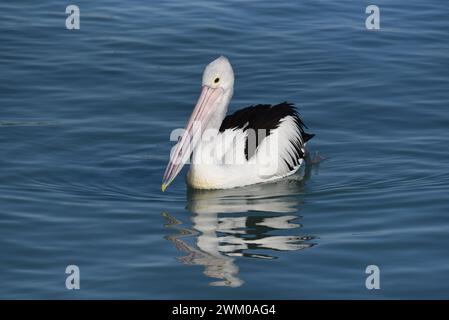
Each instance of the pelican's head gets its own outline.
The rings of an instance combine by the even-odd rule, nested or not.
[[[228,105],[233,93],[234,77],[233,69],[227,58],[223,56],[221,56],[208,64],[203,73],[202,82],[202,89],[199,98],[187,124],[183,135],[178,142],[165,171],[162,184],[162,192],[173,181],[189,158],[194,149],[200,140],[202,135],[207,128],[213,128],[218,129],[225,116]]]
[[[219,89],[225,92],[232,91],[234,83],[234,73],[231,65],[228,59],[224,56],[220,56],[220,57],[208,64],[205,69],[203,73],[202,84],[203,88],[206,87],[213,89]]]

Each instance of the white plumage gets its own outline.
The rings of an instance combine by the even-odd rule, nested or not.
[[[257,148],[255,154],[248,160],[245,156],[245,147],[249,132],[242,129],[228,129],[221,133],[211,140],[202,142],[194,151],[191,166],[187,176],[187,181],[190,186],[199,189],[224,189],[278,180],[297,172],[303,162],[302,158],[295,164],[292,159],[297,157],[292,140],[296,137],[300,137],[302,154],[305,154],[305,145],[302,140],[301,133],[293,117],[288,115],[280,121],[280,125],[267,136]]]

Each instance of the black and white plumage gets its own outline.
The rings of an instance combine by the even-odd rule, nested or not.
[[[292,103],[285,102],[275,105],[262,104],[248,107],[237,111],[230,115],[226,116],[226,112],[233,93],[234,75],[229,61],[225,57],[220,57],[207,66],[203,76],[203,90],[196,106],[186,127],[186,131],[177,144],[165,173],[162,187],[163,191],[179,172],[186,161],[191,157],[192,162],[187,177],[188,184],[195,188],[202,189],[221,189],[230,188],[276,180],[295,173],[304,161],[306,143],[315,135],[304,132],[306,127]]]
[[[293,104],[288,102],[284,102],[276,105],[260,104],[244,108],[233,113],[233,114],[226,116],[221,125],[219,131],[222,132],[228,129],[243,129],[243,131],[250,129],[257,131],[260,130],[266,130],[266,135],[260,138],[256,135],[256,145],[252,150],[248,150],[248,141],[246,142],[245,155],[247,160],[254,155],[259,145],[263,140],[267,136],[274,130],[278,129],[283,120],[291,116],[300,134],[299,136],[292,136],[289,140],[293,147],[293,153],[289,159],[283,159],[290,166],[291,170],[298,165],[300,160],[304,158],[305,151],[304,147],[305,143],[315,135],[306,133],[303,129],[308,128],[301,119]]]

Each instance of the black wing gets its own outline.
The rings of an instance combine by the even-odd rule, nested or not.
[[[301,140],[297,139],[292,142],[295,147],[297,155],[297,158],[303,158],[303,144],[312,138],[315,134],[309,134],[304,131],[304,128],[308,128],[300,118],[293,104],[285,102],[275,105],[261,104],[244,108],[235,112],[224,119],[219,130],[221,132],[222,132],[228,129],[242,129],[245,131],[252,128],[257,133],[258,129],[266,129],[266,136],[259,137],[256,133],[256,147],[252,150],[248,150],[248,139],[246,142],[245,155],[247,160],[254,155],[258,145],[262,142],[264,138],[270,134],[272,130],[277,128],[280,124],[282,119],[288,116],[293,117],[301,135]]]

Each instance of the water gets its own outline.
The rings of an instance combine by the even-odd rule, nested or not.
[[[173,299],[280,298],[297,299],[320,298],[449,298],[449,203],[447,194],[449,186],[449,77],[449,8],[446,1],[375,1],[381,10],[381,31],[365,30],[365,7],[372,2],[337,1],[252,1],[192,2],[160,1],[75,1],[81,10],[81,30],[65,30],[65,4],[55,0],[25,1],[0,3],[1,20],[0,27],[0,298],[132,298]],[[235,95],[230,107],[231,111],[255,103],[276,103],[286,100],[296,103],[310,131],[317,135],[308,146],[328,159],[316,166],[307,166],[300,176],[274,184],[211,192],[186,190],[184,170],[164,195],[159,188],[172,143],[168,140],[171,130],[183,126],[198,95],[202,68],[221,53],[229,57],[236,73]],[[81,268],[81,290],[70,291],[65,288],[65,268],[72,263]],[[365,289],[365,268],[374,263],[381,271],[381,290]]]

